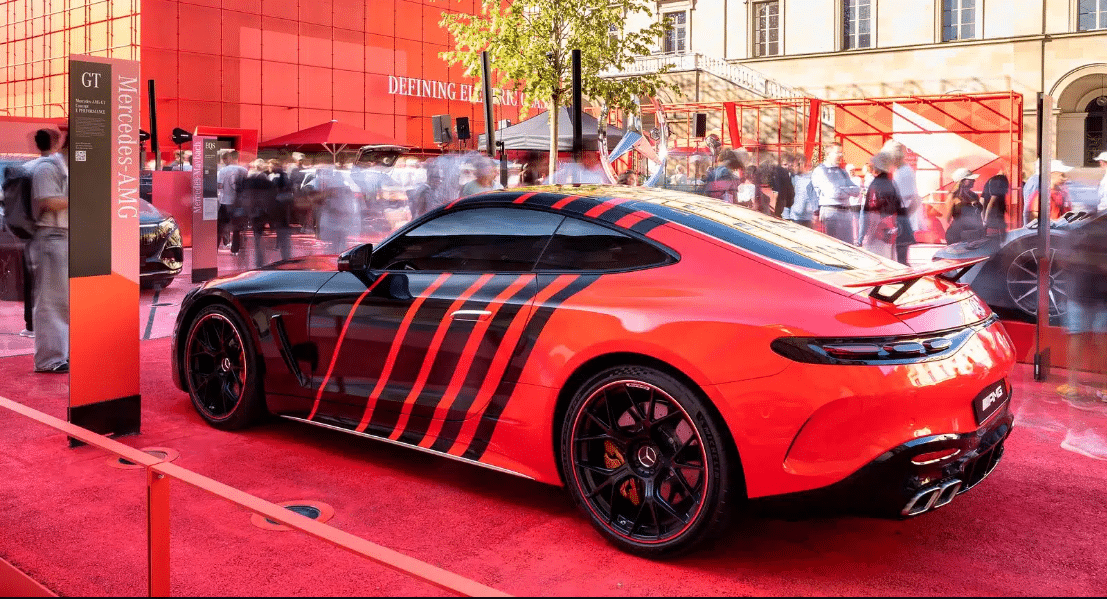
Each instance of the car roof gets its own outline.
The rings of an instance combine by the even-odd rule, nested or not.
[[[477,206],[508,205],[555,210],[565,214],[600,221],[644,235],[662,225],[675,224],[728,244],[786,264],[814,270],[836,270],[867,269],[896,266],[855,247],[789,221],[697,194],[657,188],[603,185],[554,185],[519,188],[487,192],[459,199],[444,207],[445,211]]]

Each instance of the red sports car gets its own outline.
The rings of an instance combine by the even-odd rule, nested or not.
[[[463,199],[422,216],[378,245],[355,247],[341,256],[298,259],[210,282],[188,295],[180,311],[173,347],[174,378],[209,424],[228,429],[246,426],[266,413],[374,438],[567,488],[600,532],[625,550],[653,556],[688,549],[722,529],[731,507],[741,500],[841,487],[897,515],[912,516],[940,507],[981,481],[997,465],[1012,424],[1007,376],[1014,362],[1013,347],[1002,326],[978,297],[955,277],[976,262],[949,260],[911,269],[786,221],[696,195],[640,188],[551,187],[493,192]]]

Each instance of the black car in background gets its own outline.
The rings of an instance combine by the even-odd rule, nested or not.
[[[935,253],[934,260],[991,256],[989,260],[975,266],[959,280],[966,282],[1001,317],[1032,323],[1036,321],[1038,306],[1037,288],[1039,249],[1037,221],[1031,221],[1026,225],[1008,232],[1004,239],[988,238],[953,244]],[[1107,219],[1107,214],[1094,215],[1084,211],[1068,212],[1050,223],[1050,283],[1049,310],[1050,324],[1060,325],[1067,310],[1067,288],[1065,280],[1064,254],[1069,238],[1081,228],[1094,220]]]
[[[140,232],[139,236],[140,276],[140,284],[142,288],[160,289],[168,286],[182,270],[184,254],[181,234],[178,224],[172,216],[163,213],[143,198],[140,202]]]

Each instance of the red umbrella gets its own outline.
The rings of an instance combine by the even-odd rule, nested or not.
[[[260,143],[258,148],[291,147],[311,151],[317,151],[322,150],[330,152],[334,156],[348,146],[381,145],[403,146],[387,136],[371,132],[349,125],[341,123],[336,120],[331,121],[288,134]]]

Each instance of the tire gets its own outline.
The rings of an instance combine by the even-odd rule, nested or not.
[[[1031,322],[1036,321],[1038,310],[1037,278],[1038,274],[1038,248],[1031,246],[1011,253],[1010,257],[1002,271],[1007,295],[1013,306]],[[1050,323],[1060,323],[1067,310],[1067,292],[1064,265],[1060,262],[1057,248],[1051,246],[1049,316]],[[1057,243],[1057,239],[1051,239],[1051,243]]]
[[[182,370],[186,388],[194,407],[205,421],[213,427],[225,430],[234,430],[244,428],[257,422],[265,413],[264,401],[261,389],[258,357],[250,331],[240,316],[231,308],[218,304],[204,307],[190,323],[184,347]]]
[[[732,459],[717,419],[695,392],[668,374],[642,366],[613,367],[595,375],[578,389],[570,403],[563,422],[561,438],[561,462],[565,481],[576,503],[600,533],[624,551],[648,557],[672,556],[689,550],[726,529],[732,487]]]

